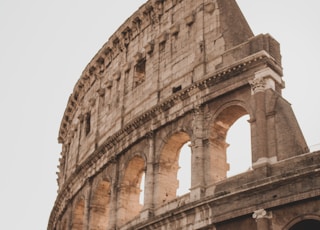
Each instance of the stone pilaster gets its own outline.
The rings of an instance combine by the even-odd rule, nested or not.
[[[91,213],[90,212],[92,193],[92,179],[89,179],[87,184],[85,200],[85,204],[84,221],[85,229],[89,229],[90,227],[90,217]]]
[[[254,218],[257,224],[257,230],[271,230],[271,225],[270,221],[272,218],[272,213],[267,211],[264,209],[260,209],[253,212],[252,218]]]
[[[149,144],[149,147],[148,160],[145,175],[144,199],[144,204],[143,209],[141,213],[141,219],[145,220],[149,218],[153,215],[154,201],[154,150],[154,134],[153,132],[149,132],[147,136]]]
[[[109,228],[112,229],[116,229],[117,221],[117,211],[116,211],[118,208],[118,192],[119,174],[119,163],[114,159],[112,160],[113,170],[113,176],[114,180],[112,182],[111,192],[110,205],[110,211],[109,218],[110,216],[109,224]]]
[[[266,108],[268,101],[266,90],[273,89],[271,90],[276,91],[276,84],[283,86],[282,78],[275,72],[271,69],[267,67],[255,73],[254,79],[249,82],[251,86],[251,93],[253,98],[255,110],[254,119],[252,122],[255,123],[255,134],[254,132],[255,139],[253,139],[254,143],[253,142],[254,147],[252,159],[254,168],[263,165],[274,162],[275,161],[274,157],[269,156],[268,149],[268,138],[267,115]]]
[[[191,144],[192,152],[192,167],[190,196],[191,201],[192,200],[197,200],[201,198],[203,196],[204,192],[204,188],[205,184],[204,179],[204,159],[203,136],[203,112],[201,108],[196,108],[194,112],[193,125],[193,135]]]

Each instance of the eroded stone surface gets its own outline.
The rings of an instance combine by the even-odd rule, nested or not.
[[[290,105],[281,95],[284,84],[282,77],[281,56],[278,42],[268,34],[254,36],[234,0],[149,0],[118,29],[87,66],[71,94],[61,123],[59,138],[62,148],[58,177],[59,193],[50,217],[48,229],[100,229],[249,229],[290,229],[303,219],[320,220],[319,197],[320,189],[319,176],[320,152],[310,153]],[[234,177],[225,178],[229,167],[226,160],[227,147],[226,138],[228,130],[239,118],[246,114],[250,116],[252,170]],[[190,141],[191,155],[191,184],[190,193],[178,198],[176,194],[179,183],[177,179],[179,153],[181,146]],[[139,200],[143,175],[145,175],[143,205]]]

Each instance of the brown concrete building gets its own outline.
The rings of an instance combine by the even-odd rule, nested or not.
[[[279,43],[268,34],[254,35],[234,0],[149,0],[126,21],[100,50],[84,70],[69,99],[61,124],[59,138],[62,148],[58,178],[59,192],[48,223],[48,230],[156,229],[257,230],[281,230],[320,229],[320,152],[310,153],[290,105],[281,95],[284,86]],[[233,177],[226,177],[229,168],[226,157],[227,149],[226,137],[231,126],[243,115],[248,115],[251,134],[251,169]],[[185,143],[190,143],[191,155],[191,182],[190,192],[182,196],[177,196],[180,149]],[[138,201],[142,194],[140,183],[144,183],[143,202]]]

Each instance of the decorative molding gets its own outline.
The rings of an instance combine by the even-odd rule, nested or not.
[[[274,90],[276,89],[275,85],[278,84],[283,88],[284,88],[284,83],[280,75],[278,74],[273,70],[269,67],[267,67],[255,73],[254,79],[250,81],[249,82],[252,88],[252,95],[259,92],[265,91],[266,89],[270,89]]]

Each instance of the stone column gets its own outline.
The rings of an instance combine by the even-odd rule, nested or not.
[[[113,167],[113,174],[111,178],[113,178],[113,180],[111,182],[111,188],[110,207],[110,211],[109,215],[110,219],[108,225],[110,229],[116,229],[117,225],[117,216],[119,191],[119,162],[114,158],[110,161],[112,164],[112,166],[110,165],[109,167]]]
[[[154,201],[154,133],[150,131],[147,135],[148,140],[149,144],[149,151],[148,155],[147,164],[145,175],[144,197],[144,204],[143,209],[141,212],[141,219],[145,220],[149,218],[153,215]]]
[[[87,184],[85,200],[85,208],[84,215],[85,215],[84,219],[84,223],[85,229],[87,229],[89,230],[90,226],[90,218],[91,212],[90,214],[91,208],[91,204],[92,188],[92,181],[93,183],[92,179],[89,179]]]
[[[258,161],[262,159],[267,158],[267,134],[265,104],[265,80],[262,78],[256,78],[250,82],[254,99],[255,105],[255,112],[256,134],[255,132],[256,143],[255,141],[257,151],[253,157],[253,161]]]
[[[255,210],[252,216],[255,220],[257,224],[257,230],[271,230],[271,225],[270,220],[272,217],[272,213],[267,211],[263,209]]]
[[[204,159],[203,136],[203,112],[201,108],[197,108],[194,112],[193,125],[192,123],[193,130],[193,134],[191,142],[192,153],[191,164],[191,186],[190,197],[191,201],[200,199],[204,193],[205,180],[204,179]]]
[[[268,102],[268,99],[266,95],[266,90],[271,89],[276,91],[276,84],[283,85],[283,83],[280,76],[268,67],[255,73],[254,79],[249,82],[251,86],[251,93],[253,98],[255,111],[254,118],[251,122],[255,124],[255,133],[253,133],[254,138],[252,141],[254,142],[253,145],[254,146],[252,159],[254,168],[262,164],[266,164],[275,161],[275,159],[271,159],[268,152],[268,134],[267,119],[266,106]]]

